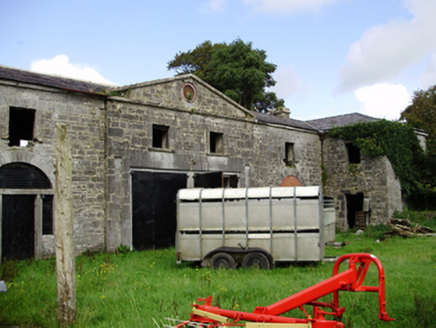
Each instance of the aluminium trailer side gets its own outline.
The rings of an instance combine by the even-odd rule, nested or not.
[[[251,252],[264,253],[271,264],[278,261],[320,261],[324,258],[325,242],[334,241],[335,235],[335,213],[332,197],[324,197],[320,186],[310,186],[308,187],[281,187],[247,188],[182,189],[178,192],[177,203],[177,220],[176,243],[177,262],[190,261],[202,261],[203,266],[209,264],[214,255],[218,253],[228,253],[234,259],[236,264],[244,264],[244,257]]]

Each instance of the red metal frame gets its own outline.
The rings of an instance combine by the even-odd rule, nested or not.
[[[241,321],[263,323],[311,323],[312,328],[340,328],[345,327],[344,323],[333,320],[326,320],[324,315],[331,315],[337,318],[345,312],[345,307],[339,307],[339,291],[364,292],[377,292],[379,300],[379,320],[390,321],[396,320],[389,317],[386,311],[385,286],[385,276],[382,264],[374,255],[362,253],[342,255],[334,264],[333,277],[266,307],[256,307],[252,313],[221,309],[212,305],[212,296],[202,299],[197,299],[204,304],[193,304],[194,308],[190,320],[178,325],[179,328],[186,326],[191,322],[196,322],[208,327],[245,326]],[[379,286],[364,286],[363,283],[371,263],[375,264],[378,270]],[[282,317],[280,315],[297,308],[307,313],[305,319]],[[327,295],[333,293],[333,299],[329,302],[318,302],[317,299]],[[313,305],[313,318],[311,318],[302,305]],[[339,274],[339,266],[348,259],[349,268]],[[227,323],[219,322],[216,316],[233,320]],[[321,310],[328,307],[329,311]]]

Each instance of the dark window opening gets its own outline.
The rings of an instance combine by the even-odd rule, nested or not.
[[[35,117],[35,110],[31,109],[19,108],[10,107],[9,114],[9,146],[26,146],[27,142],[33,140]]]
[[[355,146],[351,143],[347,143],[345,144],[346,146],[348,155],[349,163],[352,164],[359,164],[361,161],[360,152],[359,148]]]
[[[289,165],[293,164],[294,160],[294,143],[285,143],[285,162],[288,166]]]
[[[213,172],[207,172],[195,173],[194,176],[194,188],[219,188],[223,187],[223,172],[219,171],[215,171]]]
[[[223,135],[222,133],[210,132],[210,153],[216,153],[221,154],[224,152],[223,139]]]
[[[224,174],[223,177],[223,187],[226,188],[238,188],[238,183],[239,177],[235,174]]]
[[[46,235],[53,234],[53,195],[44,195],[42,199],[43,199],[43,235]]]
[[[152,148],[160,148],[167,149],[169,148],[168,135],[169,128],[168,126],[158,125],[153,125]]]

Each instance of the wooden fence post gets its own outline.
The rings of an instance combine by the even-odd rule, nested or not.
[[[57,138],[56,160],[55,167],[55,195],[54,199],[55,207],[54,211],[55,225],[56,255],[57,285],[57,306],[58,322],[61,324],[74,322],[76,315],[76,292],[75,269],[75,260],[73,220],[72,176],[71,143],[68,137],[66,124],[56,124]]]

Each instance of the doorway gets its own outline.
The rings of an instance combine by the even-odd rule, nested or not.
[[[183,173],[169,173],[142,171],[132,171],[132,243],[134,248],[139,251],[149,249],[154,249],[170,247],[175,245],[176,217],[177,206],[176,202],[178,189],[187,188],[187,174]]]
[[[34,213],[35,195],[2,195],[2,258],[7,261],[10,260],[21,260],[34,257],[34,246],[35,242],[34,229]]]
[[[347,217],[347,222],[350,229],[354,228],[356,224],[356,212],[361,212],[363,209],[364,197],[363,193],[358,193],[354,194],[346,194]]]
[[[14,162],[0,167],[0,189],[2,189],[1,202],[1,260],[21,260],[40,256],[38,249],[42,247],[42,236],[43,232],[52,233],[52,213],[53,199],[51,187],[51,183],[45,173],[35,166],[26,163],[18,162]],[[45,229],[39,229],[43,224],[43,219],[45,223]],[[42,194],[46,196],[43,200]]]

